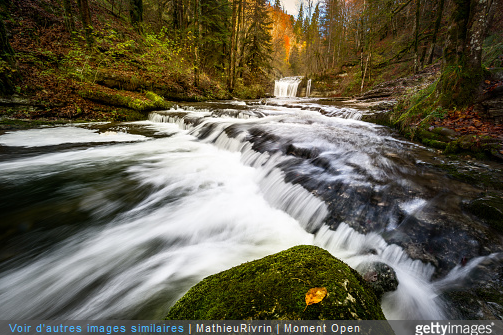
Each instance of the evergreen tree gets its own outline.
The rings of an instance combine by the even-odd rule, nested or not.
[[[251,73],[251,78],[258,79],[271,70],[271,55],[273,51],[272,46],[272,38],[269,25],[271,24],[267,10],[266,0],[253,0],[251,3],[251,20],[245,41],[245,63],[248,69]]]
[[[292,74],[297,75],[301,73],[302,65],[300,61],[300,57],[299,53],[298,48],[294,46],[291,50],[289,59],[290,67]]]
[[[230,30],[231,10],[230,5],[228,0],[201,0],[201,16],[200,20],[201,34],[201,66],[207,70],[216,69],[222,70],[225,66],[226,54],[225,54],[229,47],[230,41]]]
[[[294,25],[294,32],[299,40],[301,39],[303,35],[304,17],[304,13],[302,1],[301,3],[297,19]]]
[[[280,0],[275,0],[274,7],[275,10],[281,10],[281,4]]]

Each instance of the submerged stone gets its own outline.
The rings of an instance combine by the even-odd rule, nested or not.
[[[207,320],[287,319],[292,320],[310,320],[317,319],[326,320],[385,319],[378,300],[372,289],[357,272],[325,250],[314,246],[296,246],[285,251],[234,267],[206,278],[190,289],[170,310],[166,319]],[[305,297],[310,288],[323,287],[329,292],[322,301],[306,307]]]

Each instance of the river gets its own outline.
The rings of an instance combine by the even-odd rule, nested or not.
[[[388,319],[440,319],[452,317],[453,306],[443,295],[443,291],[467,278],[479,263],[500,257],[503,245],[489,228],[461,210],[461,203],[480,192],[477,188],[451,179],[432,165],[439,153],[398,137],[390,129],[358,120],[368,111],[315,99],[276,98],[265,101],[237,101],[185,104],[169,111],[153,112],[146,121],[118,123],[88,123],[7,132],[0,136],[0,185],[2,241],[0,248],[0,318],[6,319],[159,319],[193,285],[210,274],[301,244],[313,244],[323,247],[355,268],[367,262],[379,261],[394,267],[400,283],[397,290],[383,296],[382,307]]]

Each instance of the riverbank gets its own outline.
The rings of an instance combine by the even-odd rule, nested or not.
[[[55,0],[30,2],[7,2],[1,6],[1,17],[12,51],[11,57],[0,59],[0,68],[2,72],[0,91],[0,129],[16,129],[46,124],[57,124],[67,122],[98,121],[131,121],[145,119],[149,111],[169,108],[179,101],[202,101],[219,99],[263,97],[269,88],[261,85],[250,85],[238,80],[232,93],[227,90],[222,71],[205,72],[194,67],[190,48],[172,37],[167,30],[157,31],[150,26],[139,32],[130,24],[127,16],[117,14],[104,3],[89,3],[92,28],[92,45],[86,38],[80,20],[74,20],[75,31],[69,34],[61,4]],[[79,12],[78,8],[73,8],[74,14]]]
[[[425,101],[434,95],[435,86],[439,77],[439,65],[426,68],[420,73],[407,77],[395,79],[381,84],[347,102],[362,108],[368,108],[374,112],[363,116],[362,120],[392,127],[396,129],[409,140],[413,140],[446,154],[454,154],[469,159],[489,159],[503,162],[503,108],[501,102],[503,98],[503,72],[500,68],[489,71],[476,101],[471,105],[463,109],[446,109]]]

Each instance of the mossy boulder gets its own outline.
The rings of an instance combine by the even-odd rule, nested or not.
[[[237,266],[206,278],[193,287],[171,308],[166,319],[205,320],[247,320],[251,319],[326,320],[385,319],[378,300],[370,287],[356,271],[321,248],[313,246],[296,246],[285,251]],[[320,302],[306,307],[305,297],[308,290],[317,287],[325,287],[329,294]]]

